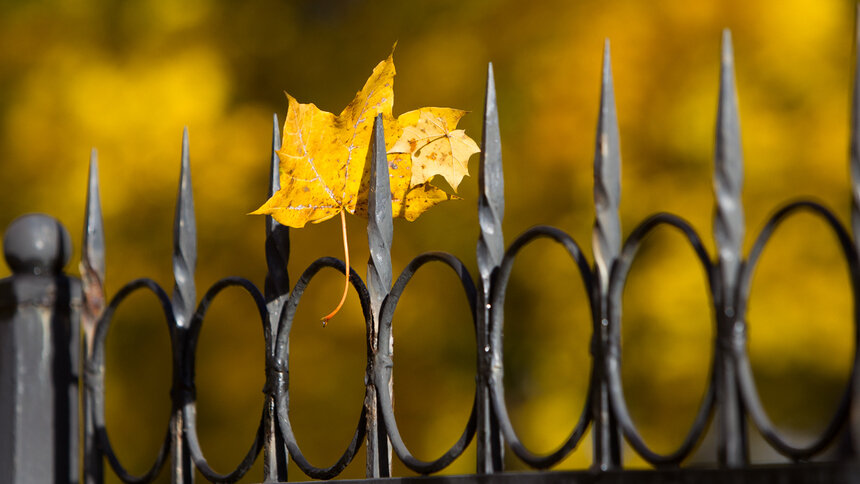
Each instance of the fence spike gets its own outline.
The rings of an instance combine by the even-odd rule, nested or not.
[[[265,285],[265,293],[267,301],[271,302],[289,293],[289,277],[287,268],[290,248],[289,227],[279,224],[270,214],[265,217],[266,223],[266,251],[267,273]],[[272,150],[270,162],[270,181],[268,194],[269,198],[280,189],[279,170],[279,157],[277,153],[280,149],[281,142],[278,117],[274,113],[273,118]],[[280,312],[280,307],[272,308]],[[277,326],[277,319],[273,322]],[[277,330],[276,326],[272,329]]]
[[[183,130],[180,181],[174,223],[174,241],[173,264],[175,285],[172,300],[177,326],[186,328],[190,322],[196,300],[196,294],[194,278],[196,263],[196,229],[189,157],[188,127]]]
[[[89,167],[84,226],[80,267],[86,304],[83,330],[87,338],[87,348],[91,350],[92,336],[95,323],[102,313],[104,306],[105,248],[103,221],[99,190],[98,161],[97,151],[94,147],[91,152]]]
[[[189,155],[188,127],[184,127],[183,133],[180,177],[174,223],[174,249],[173,253],[174,287],[172,301],[175,323],[172,327],[174,334],[172,340],[174,356],[174,377],[172,393],[174,407],[171,427],[172,483],[177,484],[192,484],[194,480],[194,470],[184,433],[185,429],[183,410],[186,398],[194,398],[190,394],[193,376],[189,374],[183,364],[186,331],[190,324],[196,303],[196,294],[194,276],[196,264],[196,232]]]
[[[477,251],[478,267],[485,287],[489,287],[489,283],[492,272],[501,262],[504,252],[504,240],[502,234],[502,222],[504,211],[504,186],[499,125],[492,62],[488,68],[485,107],[478,181],[479,187],[478,213],[480,228],[480,233]]]
[[[594,161],[594,196],[596,216],[593,232],[593,245],[601,292],[605,293],[609,280],[609,272],[613,263],[620,253],[621,239],[621,232],[619,216],[620,194],[620,175],[621,165],[619,136],[610,57],[610,44],[607,38],[604,48],[601,88],[600,110],[599,114]]]
[[[84,339],[81,357],[82,361],[88,361],[92,355],[95,327],[104,310],[105,304],[104,282],[105,276],[105,249],[103,219],[99,191],[98,160],[97,150],[93,148],[90,156],[82,248],[80,267],[84,304],[81,313],[81,333]],[[91,395],[87,391],[82,398],[83,410],[83,484],[100,484],[103,480],[103,457],[97,447]],[[84,378],[90,377],[84,371]]]
[[[608,38],[604,45],[601,85],[601,93],[594,159],[594,182],[595,220],[592,235],[597,281],[597,299],[593,338],[595,359],[603,361],[609,336],[608,327],[604,322],[608,322],[608,288],[611,269],[619,255],[621,244],[621,230],[619,217],[621,164],[619,134],[611,67],[610,44]],[[594,390],[593,405],[594,428],[593,433],[594,450],[593,467],[604,471],[621,466],[619,435],[610,408],[608,384],[601,364],[596,364],[594,368],[597,385]]]
[[[377,318],[383,300],[390,290],[392,282],[392,267],[390,253],[393,236],[393,225],[390,184],[382,118],[380,113],[376,119],[374,125],[370,177],[371,181],[368,204],[368,238],[370,257],[368,261],[367,280],[373,314]]]
[[[504,241],[502,231],[502,222],[504,211],[504,186],[499,125],[492,62],[488,67],[483,129],[478,181],[479,188],[478,213],[480,232],[476,251],[478,267],[481,277],[481,290],[478,297],[478,312],[477,316],[479,365],[477,443],[477,471],[481,474],[487,474],[503,470],[503,447],[497,421],[494,417],[490,401],[489,386],[492,354],[489,337],[491,316],[490,298],[493,275],[501,263],[504,255]]]
[[[265,218],[266,227],[265,253],[267,268],[264,287],[268,318],[267,358],[275,359],[275,346],[282,309],[290,291],[288,264],[290,248],[289,227],[280,224],[268,214]],[[267,388],[265,424],[264,461],[264,482],[284,482],[288,481],[287,468],[288,452],[280,433],[277,422],[276,396],[274,392],[276,375],[270,372],[267,376],[270,383]],[[270,180],[268,194],[269,198],[280,189],[279,170],[279,157],[277,153],[280,149],[281,141],[277,114],[273,114],[272,149],[270,160]],[[269,372],[273,371],[274,365],[267,365]]]
[[[743,171],[738,108],[734,69],[734,59],[730,30],[723,30],[722,46],[719,101],[716,134],[715,161],[715,182],[716,208],[714,222],[714,233],[718,250],[718,259],[722,278],[727,288],[734,287],[738,276],[744,232],[744,216],[741,198]],[[731,298],[728,292],[725,296]]]
[[[390,251],[393,240],[393,224],[390,183],[382,114],[378,114],[374,122],[370,174],[370,185],[368,205],[368,221],[367,230],[369,254],[367,273],[367,283],[373,320],[370,341],[372,351],[376,353],[379,344],[388,344],[389,354],[393,349],[392,337],[386,342],[378,341],[380,315],[382,303],[390,291],[392,284],[392,267]],[[392,382],[374,382],[369,379],[373,391],[369,391],[366,403],[367,411],[367,477],[389,477],[391,472],[391,451],[386,431],[378,411],[375,384],[388,384],[390,391]]]
[[[716,395],[718,406],[718,459],[721,465],[735,468],[744,465],[748,459],[746,436],[746,425],[737,385],[736,365],[731,353],[731,348],[737,329],[742,329],[743,319],[736,311],[736,294],[742,260],[741,254],[744,232],[744,217],[741,196],[743,173],[738,107],[735,81],[733,51],[730,31],[726,28],[723,32],[722,44],[719,99],[715,143],[715,161],[714,182],[715,196],[714,235],[717,249],[718,289],[715,298],[717,316],[718,356]]]

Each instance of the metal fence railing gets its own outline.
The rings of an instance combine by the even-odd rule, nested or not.
[[[96,158],[91,159],[80,280],[61,273],[70,252],[69,234],[53,218],[37,214],[20,218],[5,231],[5,254],[13,275],[0,283],[0,467],[15,482],[103,482],[104,462],[125,482],[148,482],[167,467],[173,483],[191,483],[197,470],[211,482],[238,481],[261,457],[265,482],[286,481],[288,459],[311,478],[336,478],[365,444],[368,479],[389,477],[393,458],[422,475],[443,471],[474,440],[478,449],[475,475],[443,479],[461,482],[540,482],[569,479],[578,482],[850,482],[860,479],[853,449],[860,447],[860,400],[854,396],[858,362],[856,354],[860,264],[860,79],[855,78],[851,136],[852,212],[849,230],[825,207],[805,200],[784,206],[769,220],[746,256],[741,253],[745,226],[740,196],[743,173],[731,38],[727,31],[723,37],[714,172],[716,254],[709,254],[692,225],[672,214],[657,214],[644,221],[623,240],[619,221],[620,167],[619,140],[608,45],[605,52],[594,164],[594,264],[590,264],[573,238],[557,228],[538,226],[523,232],[506,249],[502,231],[504,207],[501,147],[492,65],[488,71],[479,175],[477,274],[471,274],[457,256],[437,251],[418,255],[394,278],[390,255],[393,230],[382,122],[374,126],[367,233],[370,256],[365,280],[352,268],[349,280],[358,295],[366,324],[367,361],[364,405],[349,445],[334,463],[320,469],[305,459],[292,428],[289,412],[289,346],[293,318],[308,282],[325,266],[344,271],[343,261],[325,256],[309,265],[292,287],[286,270],[290,247],[288,229],[267,217],[265,251],[268,270],[263,290],[244,278],[228,277],[212,285],[198,301],[194,280],[196,261],[196,230],[190,178],[187,134],[183,137],[180,181],[174,229],[173,267],[175,283],[172,295],[149,278],[129,282],[108,300],[104,292],[104,243]],[[852,375],[832,420],[820,436],[803,446],[791,445],[771,422],[760,400],[748,357],[746,313],[751,278],[761,254],[778,224],[801,210],[819,217],[835,232],[849,270],[854,298],[855,352]],[[711,377],[693,424],[677,450],[664,454],[653,451],[641,436],[630,415],[621,382],[620,361],[621,296],[629,270],[644,236],[663,224],[680,231],[695,252],[707,276],[715,330]],[[505,398],[503,341],[505,289],[519,250],[541,237],[561,244],[576,265],[590,300],[593,327],[590,389],[578,422],[558,450],[539,456],[521,442],[511,422]],[[434,461],[422,461],[412,455],[400,434],[392,406],[393,313],[415,272],[430,262],[444,264],[455,273],[470,304],[476,337],[476,391],[470,418],[455,444]],[[211,469],[198,443],[195,389],[195,354],[203,318],[220,291],[235,285],[245,290],[255,301],[265,336],[265,402],[257,434],[241,463],[226,476]],[[116,308],[137,290],[151,291],[159,301],[169,329],[172,354],[172,409],[167,433],[150,469],[141,476],[130,475],[114,452],[105,427],[105,340]],[[590,426],[593,440],[593,464],[590,471],[503,473],[503,453],[507,450],[533,469],[550,469],[576,449]],[[681,465],[701,440],[711,419],[717,440],[713,469],[686,468]],[[755,431],[793,464],[758,466],[749,460],[748,433]],[[623,470],[620,451],[622,439],[655,470]],[[274,118],[270,194],[278,189],[279,124]],[[842,449],[832,463],[806,463],[834,444]]]

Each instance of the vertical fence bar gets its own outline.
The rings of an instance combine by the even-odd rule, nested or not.
[[[378,114],[374,122],[370,174],[370,186],[368,204],[368,224],[367,229],[369,254],[367,273],[367,281],[372,317],[372,330],[369,335],[371,352],[368,356],[368,361],[372,363],[380,345],[387,345],[389,355],[393,350],[393,332],[387,341],[379,341],[379,319],[382,303],[390,291],[392,284],[392,266],[390,252],[393,239],[393,224],[390,183],[382,114]],[[368,478],[389,477],[391,473],[391,447],[379,409],[373,368],[368,364],[369,369],[367,395],[365,404],[367,413],[367,463],[366,474]],[[388,381],[389,393],[393,395],[392,379]]]
[[[277,423],[276,390],[274,369],[275,347],[282,308],[289,295],[288,261],[290,248],[289,227],[282,225],[267,214],[266,219],[266,232],[265,251],[267,267],[265,282],[265,295],[268,315],[266,368],[267,374],[264,432],[264,482],[287,482],[287,468],[288,452]],[[280,189],[278,152],[280,148],[279,123],[277,115],[273,115],[273,127],[272,150],[270,161],[270,171],[269,198]]]
[[[68,231],[55,219],[43,214],[28,214],[12,222],[4,235],[4,256],[13,276],[0,280],[0,474],[3,482],[15,484],[44,483],[79,483],[78,383],[75,373],[79,367],[79,330],[80,284],[61,271],[69,259],[71,245]]]
[[[855,247],[855,253],[860,254],[860,208],[860,3],[856,6],[854,30],[854,48],[855,60],[851,112],[850,139],[850,153],[849,164],[851,180],[851,226]],[[854,376],[850,426],[850,442],[852,455],[856,458],[860,447],[860,339],[860,328],[855,328],[855,355],[853,372]],[[854,300],[854,318],[855,326],[860,323],[860,301]]]
[[[492,354],[489,336],[492,307],[489,303],[493,280],[504,254],[504,241],[502,231],[502,222],[504,211],[504,186],[499,125],[492,63],[488,68],[480,163],[478,182],[479,188],[478,215],[480,231],[477,247],[477,261],[481,279],[481,289],[478,295],[477,327],[478,357],[478,376],[477,397],[478,401],[477,444],[477,473],[487,474],[503,470],[503,442],[491,404],[489,385],[491,358]]]
[[[97,152],[94,148],[91,153],[88,180],[80,269],[84,302],[81,314],[82,352],[82,361],[88,361],[93,350],[93,339],[96,325],[104,310],[105,304],[105,245],[102,212],[100,199]],[[82,399],[83,405],[83,478],[85,484],[100,484],[103,480],[103,458],[97,446],[92,405],[90,401],[90,392],[85,392]],[[88,378],[86,372],[82,372],[84,379]]]
[[[718,253],[717,260],[718,293],[715,298],[717,314],[717,382],[716,390],[718,409],[718,460],[722,466],[737,467],[744,465],[748,460],[745,418],[737,386],[736,368],[730,350],[733,338],[737,332],[744,332],[743,319],[737,317],[736,300],[744,232],[744,217],[741,195],[743,172],[737,96],[734,75],[734,61],[730,30],[724,30],[722,40],[719,100],[716,133],[714,185],[716,203],[714,221],[714,234]]]
[[[611,410],[604,364],[609,341],[608,286],[612,267],[620,253],[621,241],[621,231],[619,215],[620,195],[620,173],[621,167],[619,135],[610,59],[610,46],[607,38],[604,48],[601,85],[601,94],[594,162],[594,196],[596,216],[592,236],[596,280],[594,325],[592,341],[592,353],[595,360],[592,378],[593,404],[593,467],[600,470],[607,470],[620,467],[621,463],[619,435]]]
[[[173,267],[175,284],[172,299],[172,303],[175,320],[172,326],[173,366],[173,414],[171,422],[172,483],[177,484],[190,484],[194,482],[194,470],[184,433],[184,422],[182,410],[187,400],[193,398],[193,383],[184,364],[185,338],[194,310],[196,295],[194,276],[196,264],[196,228],[190,170],[188,132],[187,127],[183,130],[180,180],[174,223],[174,242]]]

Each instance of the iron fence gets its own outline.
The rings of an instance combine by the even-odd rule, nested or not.
[[[218,281],[198,299],[195,285],[196,233],[187,132],[183,136],[180,180],[174,227],[173,269],[175,282],[172,295],[151,279],[132,280],[108,300],[104,290],[104,239],[95,152],[91,157],[80,281],[60,272],[71,250],[68,235],[59,223],[43,215],[20,217],[5,233],[5,255],[14,274],[0,283],[0,414],[4,438],[0,451],[0,467],[10,472],[12,482],[102,482],[105,461],[124,482],[151,482],[168,462],[172,483],[190,483],[197,471],[212,482],[233,482],[243,477],[258,458],[263,458],[263,481],[286,481],[288,459],[311,478],[336,478],[365,444],[368,482],[389,476],[394,457],[420,475],[441,472],[475,440],[478,449],[475,475],[432,478],[444,482],[850,482],[860,480],[854,450],[860,443],[860,399],[853,397],[859,361],[856,355],[860,216],[860,79],[855,78],[851,138],[852,213],[849,231],[828,208],[806,200],[779,208],[758,236],[746,258],[741,249],[745,228],[741,191],[743,170],[731,38],[727,30],[723,35],[714,173],[716,254],[710,254],[692,226],[677,216],[659,213],[643,221],[623,240],[620,223],[620,150],[608,44],[605,49],[594,165],[594,192],[593,265],[570,235],[559,229],[542,225],[523,232],[506,249],[502,231],[504,196],[500,135],[492,65],[488,69],[479,176],[477,261],[479,273],[473,276],[457,256],[439,251],[416,256],[394,279],[390,251],[393,235],[392,211],[382,122],[377,117],[372,140],[367,234],[370,254],[365,280],[351,267],[349,280],[358,297],[366,326],[366,388],[361,413],[348,446],[334,463],[320,468],[306,460],[291,426],[289,372],[290,334],[296,310],[310,281],[324,267],[345,271],[344,261],[324,256],[309,265],[292,287],[286,269],[290,251],[289,230],[267,217],[265,251],[268,270],[263,290],[244,278],[230,277]],[[775,228],[800,210],[819,216],[836,235],[849,270],[854,299],[855,351],[852,374],[833,418],[821,435],[804,446],[794,446],[774,427],[761,403],[748,357],[746,312],[752,274]],[[641,436],[629,413],[620,376],[622,290],[644,236],[664,225],[678,230],[692,247],[706,275],[716,333],[708,386],[691,428],[677,450],[663,454],[653,451]],[[592,323],[590,386],[579,420],[558,450],[541,456],[522,443],[513,427],[505,399],[503,339],[506,289],[514,261],[523,248],[541,238],[561,244],[577,267],[589,299]],[[476,337],[476,390],[471,415],[458,440],[436,460],[424,461],[413,456],[400,434],[392,406],[393,314],[412,277],[427,263],[441,263],[456,274],[469,303]],[[265,402],[256,436],[241,463],[227,475],[211,469],[197,439],[194,355],[208,307],[223,289],[236,286],[245,290],[255,303],[265,339]],[[129,474],[114,452],[105,425],[105,340],[116,309],[137,290],[151,291],[160,303],[169,332],[172,356],[171,418],[154,464],[141,476]],[[551,469],[579,445],[590,425],[593,439],[593,465],[589,471],[503,473],[503,453],[508,450],[533,469]],[[754,465],[748,457],[748,420],[772,448],[794,463],[776,466]],[[718,449],[712,470],[680,467],[702,438],[713,417]],[[622,437],[655,470],[624,470],[621,458]],[[278,190],[279,123],[274,117],[270,194]],[[830,463],[806,463],[841,438],[843,451]]]

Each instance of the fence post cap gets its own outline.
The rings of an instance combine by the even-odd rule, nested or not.
[[[6,262],[14,274],[47,275],[58,275],[69,260],[71,251],[71,243],[69,234],[65,227],[55,218],[47,215],[34,213],[21,216],[16,219],[8,226],[4,236],[4,254]]]

